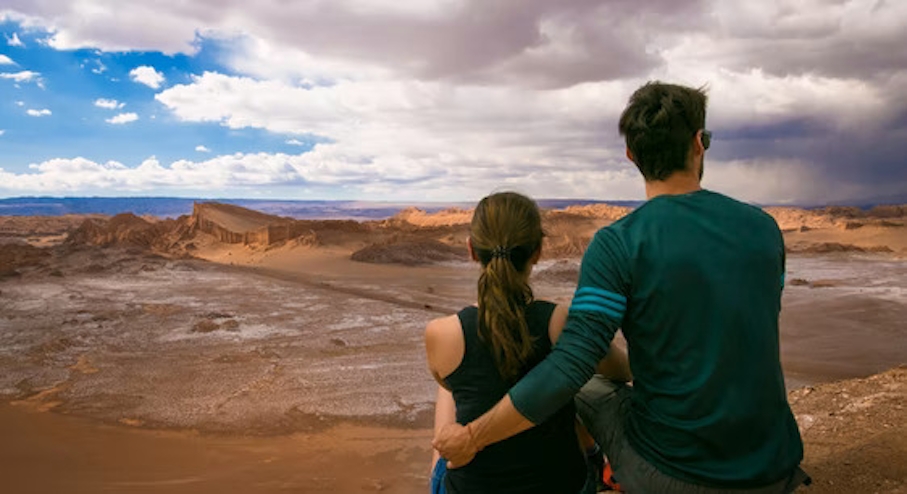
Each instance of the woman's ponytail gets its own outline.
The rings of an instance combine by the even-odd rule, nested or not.
[[[479,334],[482,340],[489,345],[500,373],[506,380],[515,380],[532,353],[533,341],[526,321],[525,309],[534,298],[526,274],[530,261],[541,246],[542,234],[540,214],[533,200],[519,194],[507,192],[491,195],[482,200],[476,209],[471,226],[471,244],[476,255],[483,267],[478,283],[478,306]]]

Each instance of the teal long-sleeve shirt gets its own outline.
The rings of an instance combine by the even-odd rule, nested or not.
[[[606,354],[616,331],[621,328],[628,342],[629,359],[634,378],[630,412],[625,424],[628,438],[635,451],[663,473],[682,480],[715,487],[758,487],[780,480],[801,462],[803,452],[801,438],[787,400],[780,361],[778,320],[785,265],[783,238],[774,220],[759,209],[704,189],[690,194],[657,197],[596,234],[583,257],[578,285],[564,330],[550,355],[509,391],[514,406],[533,423],[541,423],[575,395],[594,373],[595,366]]]

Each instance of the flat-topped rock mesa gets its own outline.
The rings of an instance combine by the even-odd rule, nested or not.
[[[192,231],[200,231],[213,236],[217,241],[229,244],[236,244],[268,246],[286,240],[291,237],[292,224],[295,220],[267,214],[233,205],[217,203],[196,203],[193,208],[193,212],[189,220],[189,226]]]
[[[276,237],[278,231],[286,230],[288,225],[292,220],[228,204],[214,203],[194,203],[193,211],[188,223],[191,229],[207,233],[215,237],[218,241],[231,244],[254,244],[269,245],[277,240],[272,241],[270,233],[273,229]]]
[[[231,244],[240,244],[256,247],[267,247],[297,239],[301,245],[321,245],[337,243],[343,243],[350,234],[354,236],[369,233],[370,225],[352,220],[301,220],[271,215],[233,205],[217,203],[195,203],[192,216],[188,219],[191,231],[200,231],[214,236],[218,241]]]

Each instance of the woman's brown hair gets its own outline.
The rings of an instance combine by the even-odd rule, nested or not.
[[[504,379],[514,380],[532,353],[533,343],[525,318],[525,309],[534,298],[526,274],[530,262],[541,247],[543,235],[540,212],[535,202],[523,195],[512,192],[503,192],[484,197],[477,206],[471,224],[471,243],[473,251],[483,268],[478,283],[478,306],[479,336],[491,349],[499,371]]]

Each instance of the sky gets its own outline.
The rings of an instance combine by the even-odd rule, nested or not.
[[[672,0],[265,0],[254,2],[233,0],[0,0],[0,196],[150,196],[228,198],[470,201],[497,190],[516,190],[541,198],[643,200],[643,179],[626,157],[616,124],[631,92],[651,79],[708,88],[707,126],[714,134],[706,159],[704,186],[746,201],[779,204],[907,201],[907,2],[891,0],[753,0],[745,2]]]

